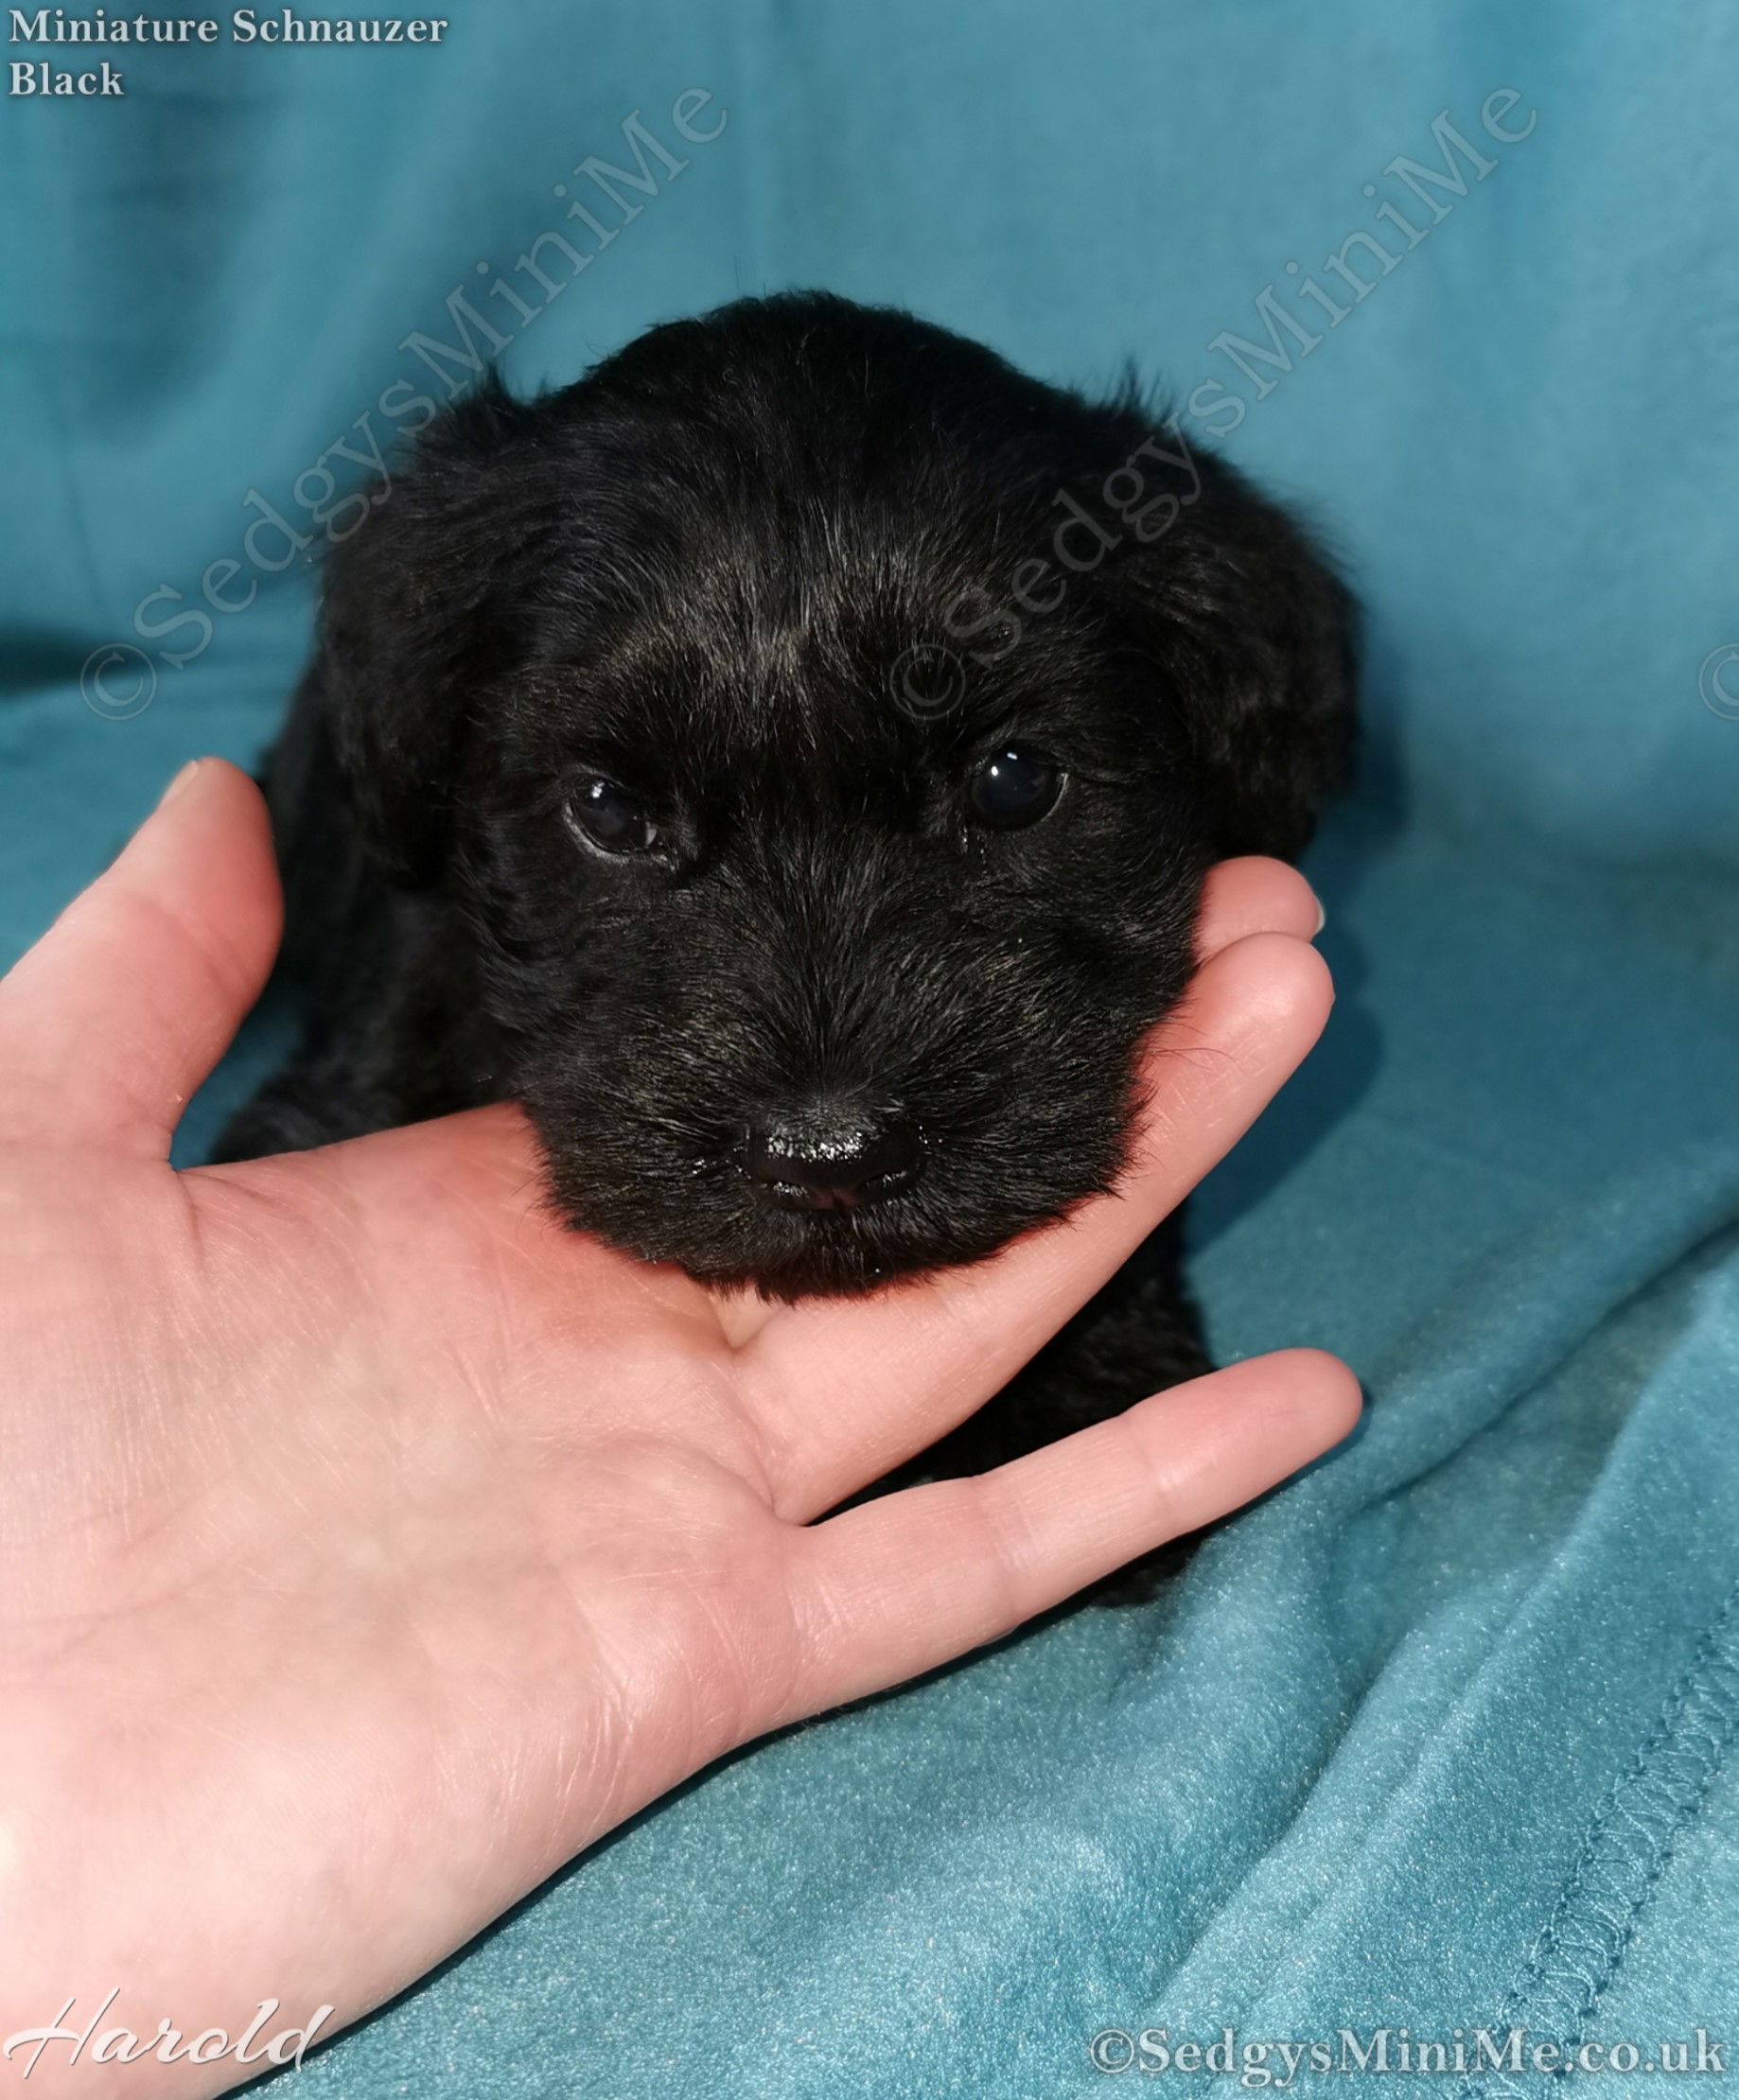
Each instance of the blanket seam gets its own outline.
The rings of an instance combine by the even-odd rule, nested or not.
[[[1700,1807],[1722,1766],[1739,1723],[1739,1584],[1699,1639],[1692,1660],[1664,1703],[1655,1730],[1602,1800],[1551,1915],[1505,1997],[1497,2026],[1500,2037],[1518,2025],[1570,2049],[1581,2044],[1585,2024],[1613,1982],[1643,1909],[1672,1857],[1675,1842]],[[1528,2089],[1502,2070],[1492,2080],[1471,2077],[1459,2088],[1458,2100],[1519,2100]]]

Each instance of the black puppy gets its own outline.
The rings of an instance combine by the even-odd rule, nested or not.
[[[1185,989],[1203,871],[1228,853],[1296,854],[1350,746],[1350,600],[1299,530],[1237,475],[1125,400],[1099,406],[1021,376],[990,351],[903,314],[808,294],[749,302],[652,331],[564,392],[523,405],[492,385],[444,413],[372,517],[330,560],[316,656],[268,771],[290,909],[285,968],[306,982],[307,1033],[295,1061],[230,1127],[226,1157],[303,1146],[510,1095],[524,1102],[544,1144],[552,1199],[570,1220],[641,1256],[782,1298],[865,1290],[905,1273],[975,1260],[1114,1181],[1130,1128],[1135,1046]],[[1168,1233],[1154,1241],[947,1450],[948,1465],[984,1465],[1038,1444],[1206,1366]]]

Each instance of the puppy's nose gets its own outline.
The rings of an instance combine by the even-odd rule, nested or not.
[[[823,1111],[768,1118],[751,1125],[744,1156],[745,1172],[785,1207],[817,1211],[863,1207],[899,1193],[916,1178],[922,1161],[918,1130],[908,1122]]]

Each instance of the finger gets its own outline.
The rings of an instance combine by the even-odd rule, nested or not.
[[[1325,921],[1321,904],[1304,877],[1287,864],[1264,857],[1246,856],[1221,863],[1208,871],[1195,930],[1198,960],[1204,960],[1235,941],[1260,932],[1284,933],[1305,940],[1313,939]]]
[[[1233,943],[1202,966],[1181,1008],[1156,1033],[1144,1072],[1147,1099],[1129,1170],[1113,1195],[1084,1203],[1064,1224],[1034,1233],[977,1267],[945,1271],[870,1299],[817,1302],[792,1308],[765,1325],[736,1357],[741,1391],[762,1436],[762,1456],[782,1514],[812,1517],[935,1441],[999,1389],[1118,1267],[1245,1131],[1313,1044],[1332,1004],[1327,971],[1313,949],[1288,936],[1261,933]]]
[[[805,1618],[811,1660],[789,1720],[884,1689],[991,1641],[1148,1551],[1226,1514],[1276,1484],[1346,1436],[1359,1417],[1361,1393],[1351,1373],[1333,1356],[1301,1349],[1254,1359],[1157,1394],[1120,1415],[981,1477],[925,1484],[855,1507],[801,1534],[796,1595]]]
[[[255,783],[224,761],[205,760],[183,774],[114,865],[78,898],[0,984],[0,1136],[113,1144],[163,1157],[186,1101],[220,1056],[269,972],[280,933],[281,901],[265,808]]]

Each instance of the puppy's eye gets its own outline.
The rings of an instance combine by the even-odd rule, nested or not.
[[[564,807],[568,824],[585,842],[602,852],[623,856],[649,853],[660,843],[660,831],[624,788],[605,777],[594,777],[585,780]]]
[[[982,761],[968,779],[968,792],[972,814],[977,822],[995,829],[1013,829],[1034,824],[1051,812],[1061,793],[1064,776],[1056,764],[1039,753],[1010,747]]]

